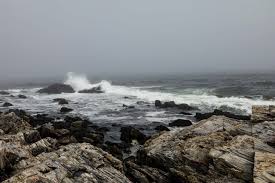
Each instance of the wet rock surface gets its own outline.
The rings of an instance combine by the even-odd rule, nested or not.
[[[77,93],[91,93],[89,94],[96,93],[105,93],[101,90],[103,89],[99,86],[100,87],[96,87],[89,89],[82,90]]]
[[[53,84],[45,88],[41,89],[36,92],[40,93],[53,94],[70,93],[74,93],[75,92],[73,88],[69,85],[64,84],[60,84],[56,83],[57,84]]]
[[[198,121],[202,120],[207,119],[214,115],[219,116],[225,116],[229,118],[240,120],[249,120],[252,118],[249,116],[239,115],[228,112],[225,112],[217,109],[212,112],[210,113],[196,113],[195,117]]]
[[[192,124],[192,122],[190,120],[178,119],[174,121],[170,123],[169,122],[169,127],[182,127],[191,126]]]

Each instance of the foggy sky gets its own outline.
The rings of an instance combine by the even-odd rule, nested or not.
[[[269,0],[171,0],[83,0],[79,1],[73,0],[0,0],[0,78],[43,77],[62,75],[69,71],[84,73],[91,75],[118,74],[175,73],[219,72],[243,71],[256,71],[275,70],[275,0]]]

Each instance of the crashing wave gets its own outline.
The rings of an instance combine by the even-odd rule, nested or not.
[[[81,75],[73,73],[68,73],[68,77],[65,83],[71,85],[76,91],[87,90],[94,88],[100,88],[104,93],[108,94],[112,94],[126,96],[133,96],[143,100],[149,101],[151,102],[156,100],[167,101],[174,101],[177,103],[184,103],[195,106],[201,109],[206,110],[210,110],[219,108],[223,108],[225,107],[235,109],[239,111],[244,111],[247,113],[251,113],[251,105],[274,105],[275,103],[274,101],[267,101],[258,99],[254,99],[241,97],[218,97],[210,93],[204,92],[206,91],[200,92],[197,91],[192,93],[191,92],[181,93],[172,93],[157,91],[153,91],[131,87],[116,85],[112,85],[110,81],[103,80],[99,83],[91,84],[85,75]]]

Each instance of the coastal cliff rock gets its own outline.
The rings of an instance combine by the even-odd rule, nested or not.
[[[75,92],[73,88],[69,85],[64,84],[60,84],[56,83],[58,84],[53,84],[45,88],[38,90],[37,93],[55,94],[68,93],[73,93]]]
[[[138,160],[140,164],[145,164],[148,166],[159,168],[169,172],[171,179],[180,182],[249,182],[253,181],[254,155],[256,151],[264,152],[275,153],[275,149],[269,146],[260,140],[252,136],[252,128],[250,122],[235,120],[221,116],[212,116],[211,118],[202,121],[198,124],[188,127],[182,130],[176,130],[162,133],[161,135],[153,137],[144,144],[144,149],[139,151],[138,156]]]
[[[12,177],[4,181],[5,183],[20,182],[51,182],[55,183],[64,182],[107,182],[111,183],[115,182],[120,183],[125,183],[130,182],[123,173],[123,167],[121,162],[104,151],[89,144],[84,143],[82,144],[72,144],[62,147],[56,151],[41,154],[35,157],[32,157],[26,160],[21,160],[16,166],[16,170],[11,174],[15,174]]]
[[[123,174],[123,165],[121,161],[115,158],[101,149],[87,143],[74,143],[64,146],[60,146],[55,138],[40,136],[41,132],[31,128],[31,126],[25,121],[17,116],[13,113],[7,114],[0,114],[0,127],[1,131],[0,142],[0,181],[6,183],[23,182],[27,183],[32,182],[51,182],[55,183],[64,182],[111,182],[109,183],[117,182],[126,183],[131,181]],[[43,133],[47,134],[51,132],[51,127],[49,131]]]

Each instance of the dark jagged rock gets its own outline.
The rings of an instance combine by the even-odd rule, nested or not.
[[[192,110],[196,110],[198,109],[187,104],[177,104],[173,101],[166,102],[162,103],[160,100],[156,100],[155,102],[155,106],[159,108],[176,108],[178,109],[187,111]]]
[[[122,108],[123,107],[129,109],[134,109],[136,107],[134,106],[130,106],[123,104]]]
[[[6,102],[1,106],[5,107],[9,107],[14,105],[8,102]]]
[[[163,125],[160,125],[156,127],[155,130],[158,131],[170,131],[168,127],[167,129],[167,127]]]
[[[155,102],[155,106],[161,108],[162,106],[162,104],[160,100],[156,100]]]
[[[17,116],[16,115],[15,113],[10,113],[6,114],[0,114],[0,129],[6,134],[15,134],[21,131],[23,131],[31,128],[30,124]]]
[[[77,93],[105,93],[101,90],[103,89],[99,86],[97,87],[96,87],[89,89],[82,90]]]
[[[123,149],[126,149],[128,146],[127,147],[121,143],[115,143],[108,141],[106,141],[104,147],[103,145],[103,150],[105,150],[111,154],[115,157],[122,160],[123,158]]]
[[[35,127],[35,126],[42,125],[48,123],[52,123],[54,120],[54,118],[48,116],[48,114],[36,114],[38,115],[30,116],[29,115],[29,120],[30,118],[29,122],[31,125]]]
[[[18,98],[23,99],[27,99],[27,96],[20,94],[19,93]]]
[[[144,144],[147,139],[145,135],[139,131],[139,130],[132,127],[122,127],[120,131],[121,131],[121,135],[120,139],[125,142],[127,143],[131,143],[133,139],[134,140],[136,140],[140,143],[138,144]]]
[[[83,119],[78,116],[67,116],[64,118],[64,122],[65,121],[69,123],[71,123],[77,121],[83,121]]]
[[[214,112],[208,113],[196,113],[195,118],[199,121],[205,119],[207,119],[214,115],[219,116],[225,116],[233,119],[242,120],[250,120],[251,118],[251,116],[238,115],[228,112],[226,112],[216,109],[215,108]]]
[[[69,104],[68,100],[67,100],[63,98],[57,98],[52,100],[55,102],[58,102],[59,105],[62,105]]]
[[[135,158],[133,157],[129,157],[123,161],[124,169],[126,175],[132,182],[145,183],[149,183],[153,182],[158,183],[167,183],[171,182],[169,179],[169,174],[159,169],[143,165],[139,165],[135,163]]]
[[[192,122],[190,120],[178,119],[174,121],[170,123],[169,122],[169,127],[182,127],[191,126],[192,124]]]
[[[11,93],[4,91],[0,91],[0,95],[9,95]]]
[[[67,113],[73,111],[73,109],[65,107],[62,107],[60,110],[61,113]]]
[[[30,144],[34,143],[40,140],[41,140],[41,138],[40,133],[36,130],[31,130],[24,133],[24,138],[27,143]]]
[[[55,94],[68,93],[73,93],[75,92],[73,88],[69,85],[63,84],[53,84],[45,88],[41,89],[36,92],[40,93]]]

